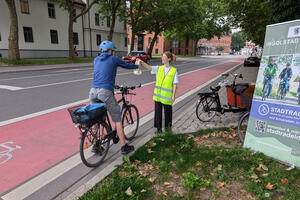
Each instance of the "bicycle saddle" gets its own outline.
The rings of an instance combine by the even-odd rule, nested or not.
[[[219,86],[213,87],[215,86],[210,86],[210,89],[214,92],[215,92],[219,91],[221,87]]]

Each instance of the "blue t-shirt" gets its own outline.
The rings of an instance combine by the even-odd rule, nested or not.
[[[114,91],[114,87],[117,70],[118,66],[129,69],[134,69],[138,68],[138,66],[134,64],[127,63],[118,57],[106,52],[103,52],[103,53],[94,59],[94,77],[93,82],[91,86],[93,88],[104,88],[109,90],[113,92]]]

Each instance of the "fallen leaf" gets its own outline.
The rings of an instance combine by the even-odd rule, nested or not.
[[[165,182],[162,184],[166,185],[170,185],[170,183],[169,182]]]
[[[222,170],[222,164],[218,164],[217,169],[218,170]]]
[[[141,192],[142,193],[146,192],[146,190],[144,189],[142,189]]]
[[[162,192],[164,196],[167,196],[167,193],[168,192],[164,191]]]
[[[283,178],[282,180],[281,178],[281,183],[283,184],[287,184],[288,179],[287,178]]]
[[[207,189],[204,187],[199,189],[201,190],[199,191],[205,191]]]
[[[204,135],[203,138],[207,139],[209,136],[210,135]]]
[[[219,187],[223,187],[226,183],[227,182],[217,182],[217,184]]]
[[[258,179],[258,176],[255,174],[254,174],[250,177],[253,179]]]
[[[156,177],[150,177],[149,180],[152,184],[156,179]]]
[[[153,142],[151,144],[152,147],[156,146],[156,144],[157,143]]]
[[[199,161],[197,161],[195,165],[196,166],[201,166],[203,164]]]
[[[274,184],[273,186],[269,181],[268,184],[266,186],[267,189],[272,190],[274,188]]]
[[[125,192],[128,196],[132,196],[132,191],[130,186]]]
[[[256,171],[261,172],[262,170],[259,166],[258,168],[257,166]]]
[[[268,171],[268,167],[262,164],[260,164],[259,167],[266,171]]]
[[[150,149],[150,148],[148,149],[147,150],[148,153],[152,153],[155,152]]]
[[[263,177],[267,177],[268,175],[268,173],[266,173],[262,174]]]

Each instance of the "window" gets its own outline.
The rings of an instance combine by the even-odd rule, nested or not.
[[[124,22],[124,30],[128,29],[127,28],[127,25],[125,20]]]
[[[54,4],[50,3],[48,3],[48,12],[49,18],[54,18],[55,20],[55,8]]]
[[[110,27],[110,17],[106,17],[107,23],[107,27]]]
[[[156,45],[158,45],[159,41],[159,40],[158,36],[156,40]]]
[[[95,13],[95,25],[98,26],[100,25],[99,18],[99,14],[97,13]]]
[[[174,48],[178,48],[178,41],[174,40],[172,42],[172,47]]]
[[[74,45],[78,45],[79,44],[78,39],[78,33],[77,32],[73,32],[73,43]]]
[[[155,49],[155,54],[158,54],[158,48]]]
[[[23,27],[24,37],[25,42],[29,42],[33,43],[33,32],[31,27]]]
[[[28,0],[20,0],[20,3],[21,13],[24,13],[29,14],[29,9]]]
[[[58,44],[58,35],[57,30],[50,30],[51,43],[54,44]]]
[[[150,45],[152,40],[152,38],[150,36],[148,39],[148,45]]]
[[[73,12],[73,18],[76,17],[76,9],[74,9]],[[76,18],[74,21],[75,22],[77,22]]]
[[[128,45],[128,38],[126,36],[124,39],[124,47],[127,47]]]
[[[101,43],[101,36],[102,35],[98,34],[96,35],[97,45],[98,47]]]

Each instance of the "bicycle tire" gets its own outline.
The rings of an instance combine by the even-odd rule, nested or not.
[[[250,113],[250,112],[248,111],[246,112],[242,115],[241,116],[239,119],[237,131],[238,131],[238,135],[241,142],[243,143],[245,138],[248,122]]]
[[[124,128],[124,136],[126,140],[130,141],[134,138],[137,133],[139,125],[139,114],[138,110],[136,106],[132,104],[130,104],[125,107],[122,113],[122,124]]]
[[[196,107],[196,114],[198,119],[203,122],[207,122],[213,119],[216,114],[217,102],[215,99],[215,98],[209,96],[207,97],[203,97],[198,103]],[[207,114],[209,116],[206,116],[206,112]],[[211,110],[212,109],[214,110]]]
[[[88,167],[93,167],[91,168],[97,167],[102,163],[106,156],[108,152],[110,146],[110,142],[111,138],[109,137],[105,137],[107,134],[111,132],[111,131],[107,123],[103,122],[94,125],[93,128],[89,128],[88,130],[84,131],[81,137],[80,148],[80,156],[83,163]],[[99,140],[98,146],[95,151],[96,151],[96,153],[92,151],[97,140]]]
[[[263,95],[262,100],[264,101],[266,99],[269,89],[269,84],[268,81],[263,89]]]

